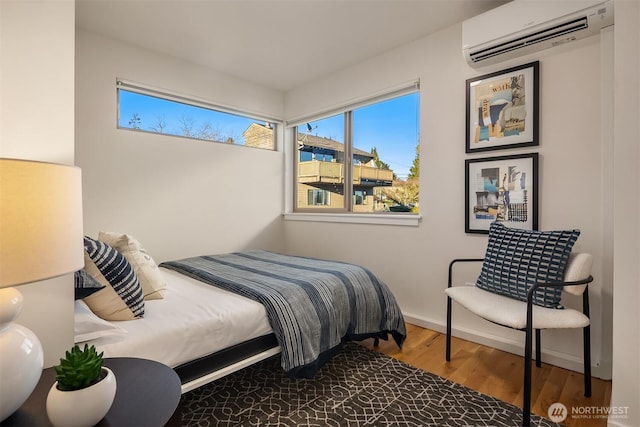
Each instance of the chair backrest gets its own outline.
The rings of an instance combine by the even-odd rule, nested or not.
[[[593,258],[591,254],[585,253],[580,253],[572,252],[570,256],[565,269],[564,278],[565,281],[575,281],[588,278],[591,273],[593,262]],[[587,287],[586,283],[585,285],[579,285],[565,286],[562,290],[574,295],[581,295]]]

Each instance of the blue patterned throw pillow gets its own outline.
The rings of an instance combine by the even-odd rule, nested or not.
[[[85,258],[85,270],[105,288],[83,299],[95,314],[106,320],[130,320],[143,317],[145,307],[142,288],[132,266],[123,255],[110,245],[85,236],[84,240]]]
[[[509,228],[498,222],[494,222],[490,226],[487,249],[480,275],[477,281],[477,286],[488,291],[521,300],[526,301],[528,290],[536,283],[559,282],[563,280],[565,270],[572,248],[580,234],[580,230],[552,231],[534,231]],[[534,295],[533,303],[542,306],[550,308],[562,308],[560,302],[562,290],[556,287],[539,288]]]

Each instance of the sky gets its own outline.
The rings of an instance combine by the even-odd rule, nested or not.
[[[399,178],[406,179],[416,154],[416,146],[419,141],[419,96],[417,92],[353,110],[354,147],[370,153],[375,146],[381,160],[388,164]],[[209,130],[216,135],[215,139],[223,142],[232,137],[236,144],[242,144],[242,133],[250,124],[263,121],[215,111],[127,91],[119,90],[119,127],[128,128],[137,127],[142,130],[159,131],[159,125],[163,123],[162,133],[177,135],[182,135],[185,127],[196,133],[202,130],[205,124],[209,124]],[[344,125],[343,114],[308,123],[313,129],[309,133],[306,124],[299,127],[299,131],[344,142]],[[132,120],[135,116],[140,120]]]

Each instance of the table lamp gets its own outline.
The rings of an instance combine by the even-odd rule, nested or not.
[[[83,267],[83,234],[81,188],[81,170],[73,166],[24,160],[0,158],[0,421],[4,420],[19,408],[30,395],[38,382],[43,368],[43,350],[37,336],[27,328],[12,322],[21,312],[23,298],[20,292],[13,287],[70,273]]]

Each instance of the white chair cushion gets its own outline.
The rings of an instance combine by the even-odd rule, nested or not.
[[[588,278],[591,273],[591,270],[593,262],[593,258],[591,254],[585,253],[571,253],[567,266],[564,273],[564,281],[575,281]],[[563,290],[574,295],[582,295],[587,285],[574,285],[572,286],[567,286],[563,287]]]
[[[481,289],[474,285],[447,287],[446,292],[450,298],[478,316],[495,323],[517,329],[526,329],[526,302],[489,292]],[[590,324],[589,318],[579,311],[567,308],[561,309],[549,308],[533,305],[533,329],[582,328]]]

